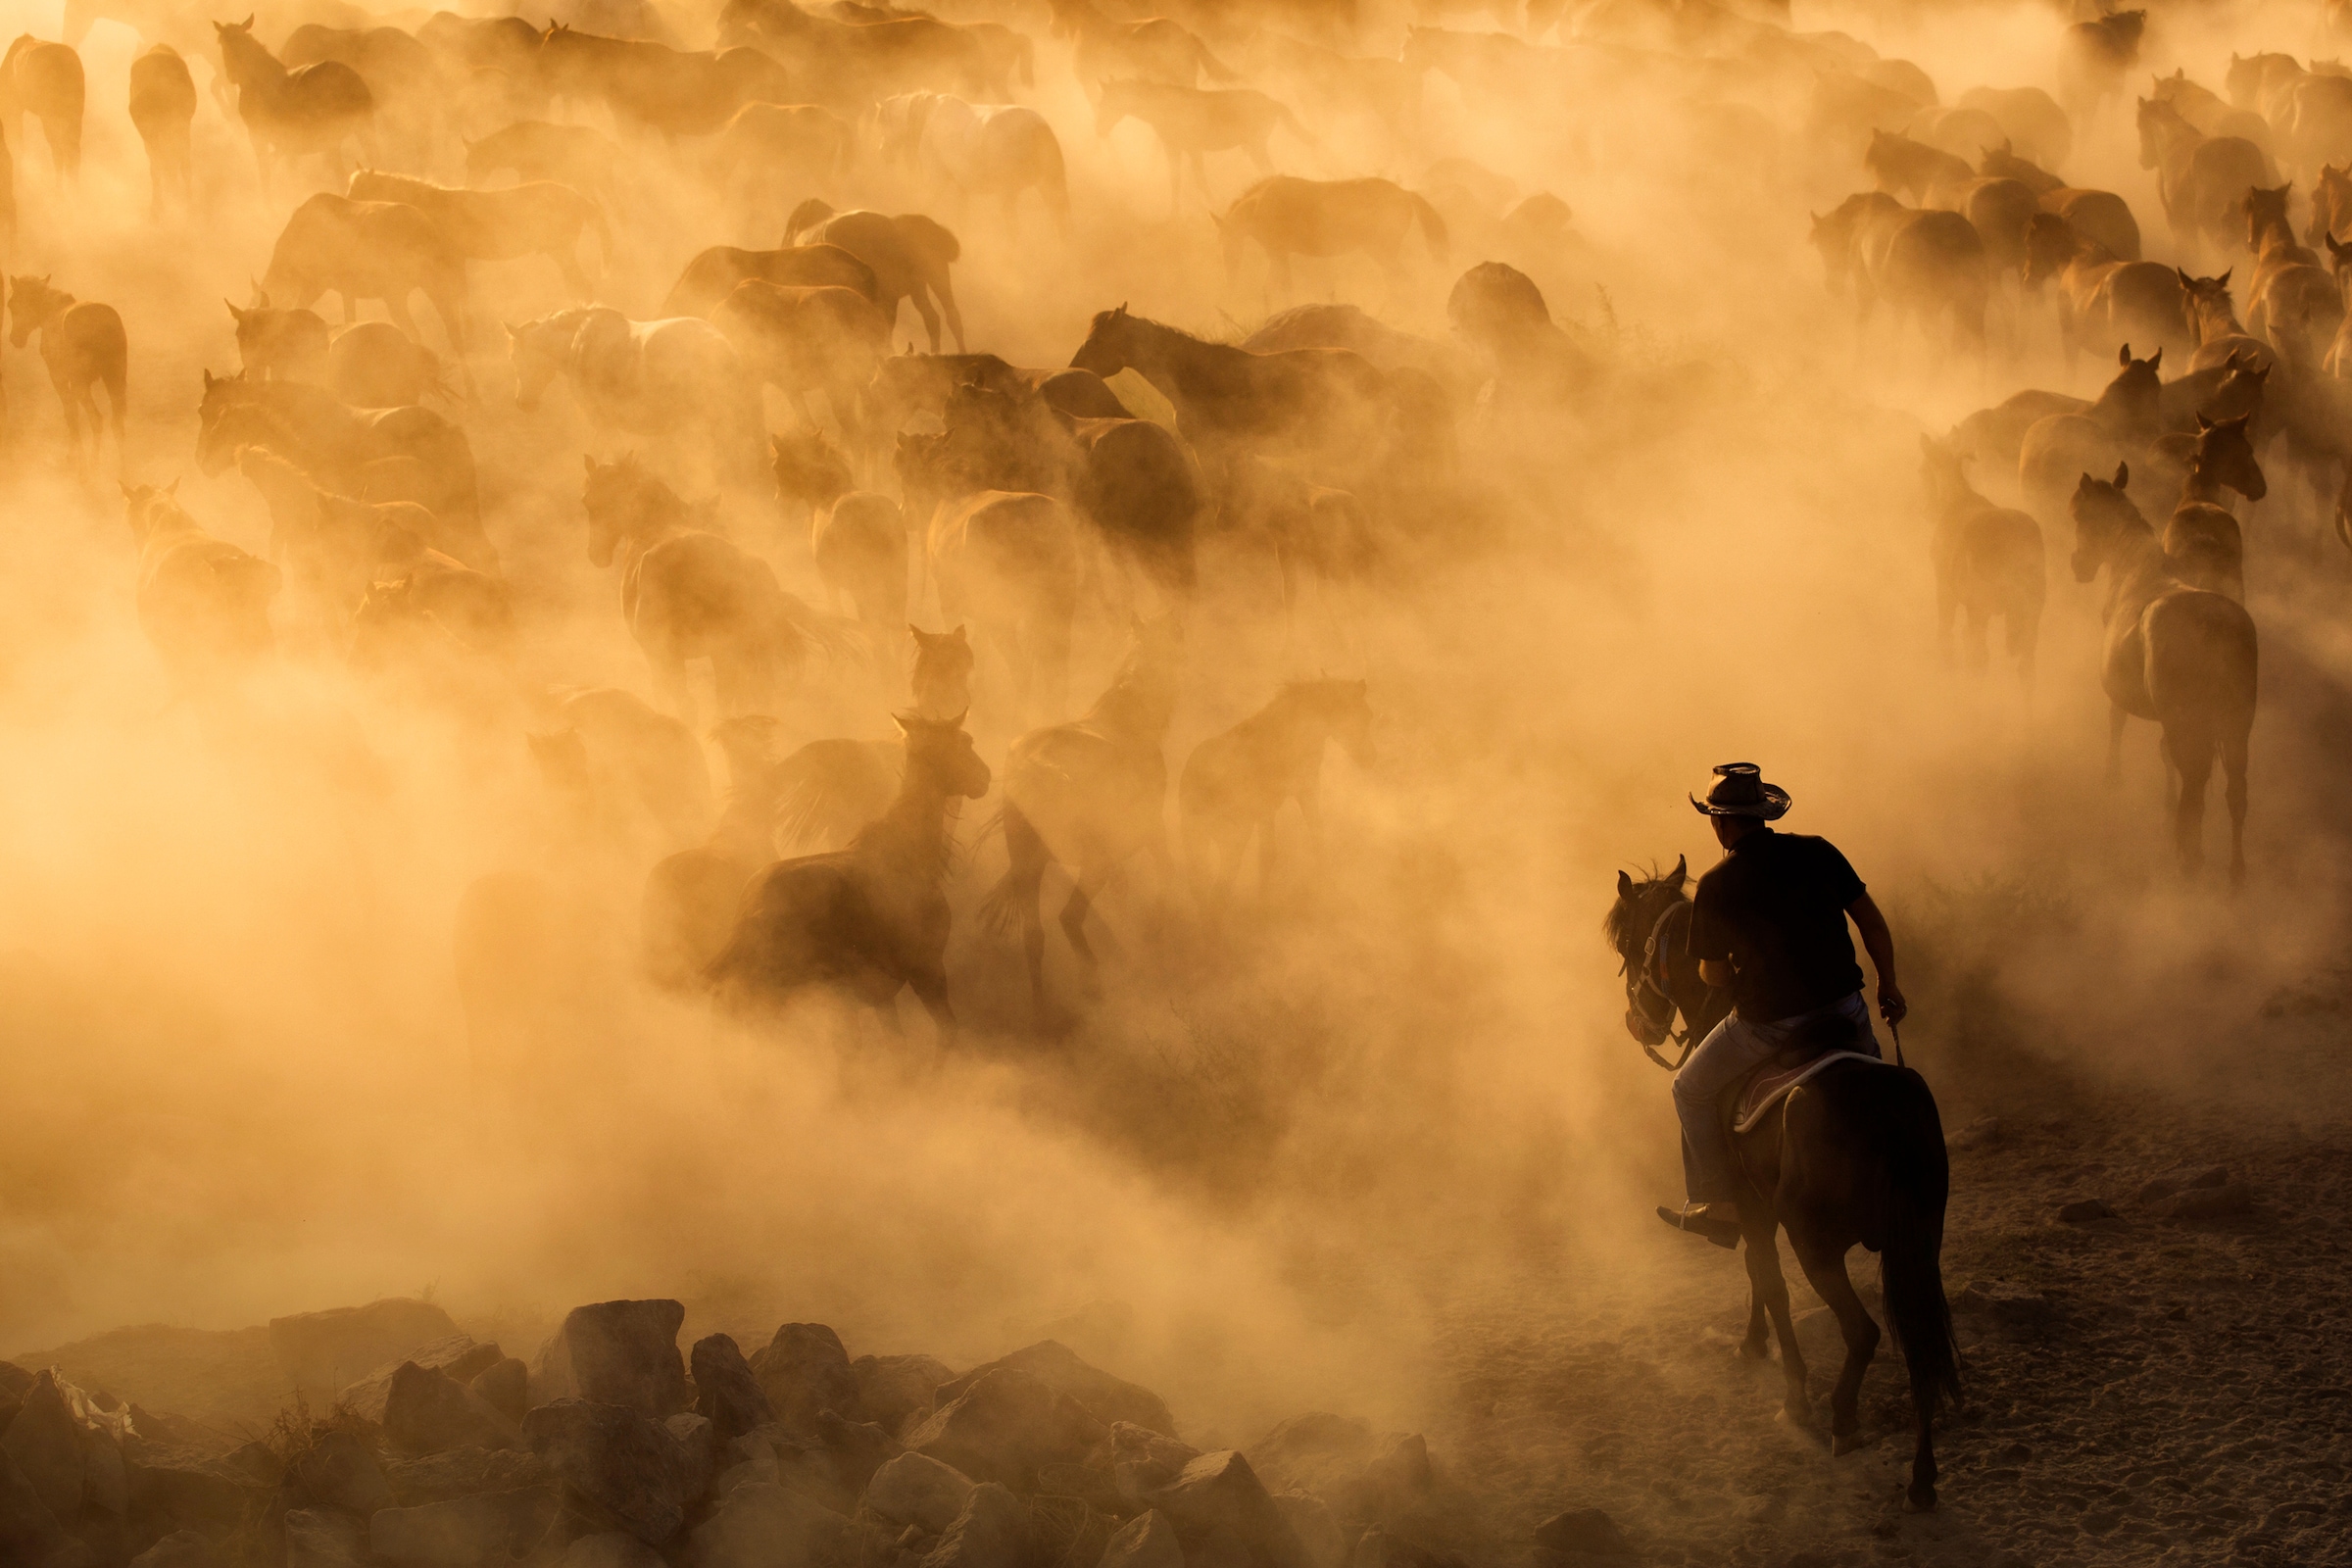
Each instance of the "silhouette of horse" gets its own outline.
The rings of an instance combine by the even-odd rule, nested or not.
[[[863,447],[861,394],[889,353],[889,322],[878,308],[856,290],[838,287],[787,287],[748,278],[711,312],[710,320],[735,346],[747,371],[782,391],[813,428],[818,417],[811,396],[821,392],[836,421],[853,448]]]
[[[1964,185],[1975,173],[1966,161],[1941,149],[1885,130],[1875,130],[1864,156],[1864,168],[1873,175],[1877,189],[1915,205],[1941,204],[1940,199]]]
[[[721,797],[718,821],[705,845],[675,852],[655,864],[647,877],[641,907],[642,959],[648,977],[664,990],[685,993],[699,988],[710,965],[729,944],[746,887],[776,858],[775,831],[780,783],[776,767],[779,720],[755,713],[726,720],[712,727],[710,735],[726,760],[727,783]]]
[[[2047,567],[2041,527],[2027,513],[1997,507],[1970,486],[1964,471],[1965,460],[1930,438],[1922,436],[1923,470],[1932,520],[1931,556],[1936,576],[1938,640],[1946,660],[1950,658],[1955,615],[1965,618],[1963,641],[1971,669],[1984,667],[1988,622],[1997,615],[2004,619],[2007,653],[2018,662],[2021,681],[2032,685],[2039,626],[2047,596]]]
[[[2176,238],[2185,244],[2201,240],[2220,251],[2238,247],[2244,230],[2231,220],[2241,212],[2240,202],[2248,188],[2272,183],[2277,177],[2267,155],[2253,142],[2238,136],[2207,137],[2171,106],[2142,98],[2137,105],[2141,167],[2158,171],[2159,193]]]
[[[2137,62],[2147,12],[2143,9],[2109,13],[2093,21],[2072,24],[2061,36],[2059,68],[2062,89],[2074,114],[2087,120],[2111,97],[2121,94],[2126,77]]]
[[[2094,466],[2102,468],[2142,452],[2159,432],[2162,350],[2144,360],[2133,360],[2128,343],[2118,350],[2119,372],[2091,406],[2080,414],[2054,414],[2035,422],[2026,433],[2019,455],[2019,484],[2030,511],[2037,517],[2056,523],[2062,515],[2073,478]]]
[[[567,378],[600,443],[621,436],[702,452],[714,478],[747,480],[758,468],[764,444],[759,385],[734,343],[712,323],[690,317],[634,322],[607,306],[574,307],[507,330],[517,382],[517,406],[534,410],[548,383],[560,374]]]
[[[2107,247],[2055,215],[2043,212],[2030,220],[2026,236],[2027,256],[2025,279],[2032,286],[2056,277],[2061,341],[2070,373],[2079,353],[2104,354],[2130,340],[2173,348],[2178,356],[2195,347],[2187,306],[2177,270],[2153,263],[2121,261]]]
[[[342,295],[344,318],[350,321],[361,299],[380,299],[393,322],[411,339],[418,335],[407,297],[418,290],[431,302],[460,360],[461,372],[470,392],[471,372],[465,367],[466,284],[463,261],[433,219],[406,203],[355,201],[329,192],[310,196],[289,218],[274,246],[261,286],[270,296],[306,308],[329,291]]]
[[[428,396],[456,402],[439,358],[408,337],[389,321],[362,321],[335,329],[330,335],[325,371],[326,384],[340,399],[356,408],[390,408],[420,404]]]
[[[960,246],[953,232],[921,214],[891,216],[863,210],[836,214],[826,203],[812,197],[798,206],[786,222],[788,244],[836,246],[869,267],[874,280],[869,296],[894,329],[901,300],[910,303],[924,325],[933,353],[940,351],[940,318],[943,314],[959,352],[965,348],[961,315],[953,292],[951,266],[960,257]]]
[[[1087,0],[1050,0],[1053,34],[1074,40],[1074,71],[1081,83],[1098,93],[1106,79],[1135,79],[1188,88],[1198,86],[1202,78],[1229,83],[1241,79],[1198,36],[1180,23],[1162,16],[1134,21],[1113,20]]]
[[[939,506],[926,530],[926,557],[943,619],[969,622],[1010,670],[1014,710],[1026,718],[1064,712],[1071,633],[1080,577],[1078,523],[1067,507],[1048,495],[984,489]]]
[[[726,48],[714,53],[682,51],[658,42],[602,36],[554,22],[544,33],[538,57],[543,79],[551,91],[567,99],[602,101],[621,127],[667,138],[713,133],[726,124],[744,104],[758,101],[788,102],[794,99],[790,74],[774,60],[753,48]]]
[[[1091,983],[1097,959],[1084,928],[1088,912],[1117,869],[1140,851],[1154,851],[1164,858],[1167,771],[1162,745],[1176,703],[1183,631],[1172,616],[1135,624],[1135,643],[1107,690],[1079,720],[1028,732],[1012,744],[1004,768],[1003,824],[1009,858],[1008,869],[988,897],[984,913],[999,930],[1019,926],[1036,1022],[1047,1026],[1054,1016],[1045,980],[1045,932],[1040,902],[1046,868],[1056,860],[1070,869],[1074,885],[1057,920]]]
[[[253,36],[253,17],[240,24],[214,23],[225,79],[238,90],[237,111],[248,131],[265,193],[270,186],[272,158],[291,163],[310,156],[326,163],[340,181],[344,142],[356,139],[366,165],[379,163],[373,95],[360,74],[340,61],[323,61],[291,71]]]
[[[682,271],[662,306],[662,317],[707,316],[742,282],[752,278],[786,287],[843,287],[853,289],[879,304],[881,291],[873,269],[839,245],[817,244],[756,252],[728,246],[714,246],[698,253]]]
[[[1290,129],[1303,144],[1315,145],[1314,139],[1286,106],[1265,94],[1249,88],[1204,89],[1131,78],[1102,80],[1095,123],[1099,138],[1106,138],[1125,119],[1134,118],[1153,127],[1168,162],[1171,217],[1179,210],[1183,171],[1188,168],[1204,200],[1209,198],[1203,164],[1205,154],[1231,149],[1246,151],[1262,176],[1274,172],[1267,144],[1277,126]]]
[[[1063,152],[1051,124],[1036,110],[1020,105],[974,105],[951,95],[915,92],[885,99],[876,110],[883,158],[913,168],[962,200],[992,199],[1002,203],[1005,227],[1011,227],[1019,195],[1035,189],[1065,238],[1069,229],[1069,205]]]
[[[966,94],[974,99],[1004,101],[1012,97],[1011,68],[1018,66],[1019,54],[1006,55],[993,34],[944,22],[926,14],[892,14],[880,20],[846,22],[811,15],[787,0],[726,0],[718,17],[718,38],[723,44],[755,44],[781,60],[824,101],[838,108],[863,108],[895,92],[924,89]]]
[[[129,72],[128,113],[147,152],[151,180],[150,215],[161,215],[168,191],[174,191],[183,207],[193,199],[191,129],[197,102],[196,90],[184,59],[167,43],[157,43],[132,61]]]
[[[63,43],[43,42],[26,33],[14,40],[0,61],[0,115],[9,135],[22,141],[22,118],[28,113],[41,123],[54,170],[62,180],[71,181],[77,177],[80,161],[85,87],[82,64],[74,49]]]
[[[2258,643],[2255,625],[2242,606],[2221,593],[2186,586],[2175,577],[2158,537],[2126,493],[2129,466],[2119,466],[2112,481],[2082,475],[2072,506],[2078,533],[2072,565],[2078,582],[2091,583],[2103,567],[2109,574],[2100,681],[2111,703],[2109,781],[2120,778],[2122,733],[2129,717],[2150,718],[2162,727],[2165,761],[2180,785],[2174,822],[2176,848],[2183,873],[2193,876],[2203,865],[2202,828],[2206,788],[2217,752],[2224,767],[2231,825],[2230,876],[2233,887],[2244,879],[2243,828],[2247,806],[2248,740],[2256,709]]]
[[[1907,1499],[1915,1508],[1932,1508],[1936,1501],[1933,1424],[1940,1402],[1960,1397],[1959,1358],[1939,1269],[1949,1179],[1947,1155],[1936,1102],[1918,1072],[1880,1062],[1844,1060],[1823,1067],[1731,1140],[1741,1180],[1739,1206],[1751,1293],[1750,1318],[1740,1354],[1754,1361],[1767,1358],[1767,1321],[1777,1334],[1785,1375],[1787,1417],[1799,1429],[1814,1430],[1806,1362],[1794,1329],[1777,1243],[1784,1227],[1807,1281],[1837,1316],[1846,1354],[1831,1396],[1833,1452],[1841,1454],[1861,1446],[1858,1394],[1882,1334],[1852,1287],[1844,1259],[1854,1245],[1879,1252],[1886,1316],[1906,1363],[1917,1434]],[[1702,984],[1687,945],[1690,911],[1683,861],[1671,873],[1637,883],[1623,872],[1602,928],[1626,974],[1629,1030],[1654,1059],[1679,1011],[1695,1040],[1729,1011],[1729,997]]]
[[[267,658],[273,643],[268,611],[282,582],[278,567],[208,533],[175,502],[176,481],[168,488],[122,485],[127,521],[138,549],[136,611],[141,627],[177,685],[195,688]]]
[[[2200,415],[2197,435],[2169,434],[2158,443],[2158,457],[2166,456],[2167,447],[2185,447],[2185,467],[2177,504],[2160,540],[2171,575],[2186,585],[2221,593],[2242,604],[2244,599],[2242,535],[2237,520],[2226,506],[2226,492],[2232,490],[2256,502],[2267,494],[2267,481],[2248,435],[2249,415],[2214,421]]]
[[[595,291],[579,260],[580,241],[587,232],[595,232],[608,270],[613,261],[612,238],[604,210],[595,200],[568,187],[545,180],[484,191],[444,187],[419,178],[363,170],[352,176],[346,193],[356,201],[405,203],[422,212],[438,225],[451,251],[466,261],[503,261],[537,255],[554,262],[574,298],[589,299]]]
[[[591,127],[533,120],[516,121],[479,139],[466,142],[466,175],[468,185],[483,185],[493,173],[512,172],[521,181],[548,180],[586,193],[608,193],[622,154],[616,143]]]
[[[2257,256],[2249,293],[2248,333],[2268,341],[2299,366],[2317,365],[2346,317],[2336,279],[2314,252],[2295,240],[2287,213],[2289,185],[2273,189],[2249,188],[2239,202],[2247,220],[2248,247]]]
[[[2213,277],[2194,277],[2183,270],[2174,270],[2198,342],[2192,364],[2199,369],[2237,359],[2268,371],[2277,366],[2277,354],[2271,344],[2250,335],[2236,316],[2230,283],[2234,268]]]
[[[286,67],[296,69],[335,61],[352,69],[366,84],[375,105],[378,130],[407,161],[422,167],[432,158],[434,132],[447,87],[441,66],[431,50],[411,33],[391,25],[338,26],[308,21],[288,33],[278,53]]]
[[[953,917],[942,887],[950,859],[949,816],[956,801],[985,796],[992,777],[958,719],[933,720],[906,712],[895,717],[906,738],[903,776],[897,797],[883,815],[860,830],[847,850],[776,862],[759,875],[745,894],[732,936],[705,972],[725,1001],[775,1004],[810,986],[836,987],[876,1011],[896,1030],[895,999],[909,988],[929,1012],[944,1045],[953,1044],[956,1028],[944,962]]]
[[[837,612],[846,598],[869,632],[878,634],[906,620],[908,550],[906,521],[898,503],[883,495],[854,488],[848,465],[820,431],[771,437],[779,505],[798,501],[809,509],[811,557]]]
[[[1401,248],[1405,234],[1417,225],[1434,264],[1444,266],[1448,257],[1445,220],[1424,197],[1379,177],[1325,181],[1277,174],[1261,180],[1247,190],[1217,221],[1229,282],[1237,273],[1245,242],[1254,241],[1267,256],[1274,288],[1287,295],[1292,285],[1290,260],[1295,255],[1323,258],[1357,252],[1369,254],[1393,279],[1401,279]]]
[[[94,392],[103,386],[109,398],[109,415],[121,468],[126,394],[127,341],[120,315],[111,305],[81,301],[50,285],[47,277],[14,276],[9,279],[10,341],[21,350],[34,332],[40,335],[39,351],[64,411],[71,452],[77,469],[84,466],[83,437],[85,418],[89,433],[88,463],[93,466],[101,454],[103,427]]]
[[[272,309],[266,294],[257,294],[254,306],[242,309],[222,300],[233,319],[242,371],[258,379],[289,379],[322,383],[327,380],[330,333],[323,319],[309,309]]]
[[[1284,804],[1296,801],[1317,856],[1321,853],[1320,778],[1326,744],[1337,742],[1359,768],[1373,765],[1372,716],[1364,682],[1321,679],[1287,683],[1263,709],[1195,747],[1180,775],[1177,796],[1184,841],[1203,901],[1224,899],[1254,833],[1259,851],[1259,898],[1270,901],[1274,885],[1276,817]]]
[[[350,617],[378,577],[395,576],[430,550],[457,561],[453,550],[466,544],[448,533],[428,509],[409,502],[371,502],[340,495],[320,486],[298,466],[261,446],[238,446],[233,459],[238,471],[260,492],[272,516],[269,556],[292,564],[298,585],[338,619]]]
[[[1371,521],[1362,501],[1352,492],[1309,483],[1263,459],[1246,458],[1235,464],[1220,524],[1241,536],[1253,540],[1272,552],[1278,573],[1286,627],[1296,633],[1302,585],[1310,578],[1327,590],[1364,580],[1375,562],[1377,547]]]

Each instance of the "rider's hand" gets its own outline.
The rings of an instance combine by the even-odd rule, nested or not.
[[[1880,1014],[1890,1026],[1899,1024],[1907,1014],[1908,1008],[1906,1001],[1898,988],[1890,983],[1881,984],[1878,993]]]

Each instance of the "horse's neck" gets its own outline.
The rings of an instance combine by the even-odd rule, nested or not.
[[[2128,520],[2120,525],[2111,556],[2112,586],[2106,615],[2111,622],[2121,615],[2135,619],[2145,605],[2174,584],[2161,544],[2144,520]]]
[[[1174,703],[1172,694],[1163,689],[1163,683],[1148,675],[1124,674],[1087,710],[1086,723],[1103,734],[1135,744],[1158,744],[1172,716]]]
[[[2225,486],[2209,472],[2202,456],[2192,456],[2182,488],[2180,500],[2182,504],[2195,503],[2222,505]]]
[[[2289,223],[2283,217],[2266,219],[2262,229],[2254,235],[2253,249],[2259,266],[2270,262],[2279,255],[2290,253],[2298,248]]]
[[[2199,297],[2193,303],[2200,334],[2200,346],[2217,341],[2225,337],[2244,335],[2244,328],[2235,316],[2233,302],[2226,297],[2216,299]]]
[[[914,873],[936,883],[945,868],[949,800],[948,792],[910,761],[898,794],[885,812],[857,835],[852,852],[863,863],[903,874]]]

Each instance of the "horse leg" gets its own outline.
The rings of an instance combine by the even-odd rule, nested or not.
[[[2226,798],[2230,819],[2231,838],[2230,882],[2233,889],[2242,887],[2245,879],[2246,867],[2243,846],[2243,832],[2248,804],[2247,774],[2248,760],[2248,741],[2245,735],[2238,734],[2225,739],[2222,744],[2222,759],[2226,781]]]
[[[1792,1235],[1798,1261],[1809,1283],[1838,1318],[1846,1350],[1844,1361],[1831,1396],[1833,1454],[1842,1454],[1859,1446],[1858,1392],[1883,1334],[1855,1293],[1846,1268],[1844,1254],[1809,1238],[1800,1242]]]
[[[2120,705],[2111,704],[2106,782],[2111,789],[2121,782],[2121,751],[2124,732],[2129,715]]]
[[[1742,1203],[1744,1254],[1754,1296],[1762,1310],[1769,1314],[1779,1342],[1787,1389],[1785,1411],[1788,1420],[1802,1430],[1812,1430],[1814,1425],[1806,1394],[1807,1370],[1793,1326],[1787,1284],[1778,1253],[1777,1240],[1778,1220],[1768,1212],[1757,1215],[1761,1202]]]
[[[2165,740],[2167,755],[2179,774],[2180,788],[2175,813],[2176,848],[2184,876],[2194,877],[2202,868],[2202,828],[2206,791],[2217,748],[2212,737],[2201,730],[2188,734],[2178,734],[2168,725]]]
[[[941,350],[941,331],[939,315],[930,302],[927,291],[919,281],[911,287],[906,297],[926,328],[931,353],[938,354]]]
[[[1085,933],[1084,926],[1094,901],[1109,878],[1111,868],[1088,864],[1080,867],[1075,877],[1071,894],[1058,918],[1073,951],[1084,966],[1086,982],[1090,990],[1097,989],[1096,972],[1098,965],[1097,956]]]
[[[933,286],[939,300],[939,304],[959,354],[966,352],[965,336],[959,308],[954,294],[951,273],[943,267]]]
[[[1739,1355],[1743,1359],[1762,1361],[1769,1358],[1768,1329],[1768,1316],[1762,1295],[1751,1286],[1751,1307],[1747,1330],[1739,1348]]]
[[[569,243],[553,246],[545,253],[555,262],[573,299],[583,301],[593,300],[594,289],[577,256],[577,236]]]
[[[930,1015],[938,1032],[939,1042],[943,1049],[955,1045],[957,1032],[957,1021],[950,1001],[944,967],[934,966],[918,970],[908,975],[907,983]]]

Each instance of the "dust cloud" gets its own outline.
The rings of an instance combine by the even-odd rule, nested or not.
[[[1874,8],[1801,2],[1789,22],[1605,3],[1578,10],[1524,79],[1426,73],[1409,131],[1307,107],[1234,13],[1207,37],[1314,133],[1272,143],[1281,170],[1319,178],[1379,174],[1430,194],[1447,220],[1446,252],[1300,260],[1286,293],[1253,248],[1229,276],[1212,220],[1255,175],[1238,153],[1214,154],[1172,217],[1161,148],[1134,120],[1104,136],[1042,6],[986,11],[1035,38],[1034,88],[1070,166],[1067,239],[1035,202],[965,201],[865,148],[846,172],[778,190],[710,187],[696,139],[622,134],[599,300],[644,319],[702,246],[772,247],[799,200],[938,216],[962,241],[955,279],[973,350],[1058,368],[1111,306],[1228,342],[1293,304],[1347,301],[1458,358],[1458,468],[1377,517],[1375,558],[1359,581],[1310,584],[1286,617],[1262,553],[1205,527],[1168,766],[1299,678],[1366,681],[1375,760],[1327,759],[1319,853],[1293,812],[1230,905],[1202,900],[1176,856],[1129,862],[1098,904],[1099,994],[1049,918],[1048,979],[1075,1021],[1033,1028],[1018,943],[980,917],[1006,858],[993,795],[956,821],[948,970],[963,1032],[946,1051],[909,997],[898,1036],[821,995],[750,1022],[641,978],[636,922],[651,860],[700,836],[581,848],[532,756],[563,690],[612,685],[660,702],[606,572],[587,564],[579,460],[639,444],[591,429],[568,386],[518,411],[500,330],[570,303],[543,259],[471,266],[475,401],[442,405],[469,437],[518,629],[506,659],[365,666],[290,582],[273,604],[274,657],[220,689],[179,690],[134,615],[136,556],[108,456],[80,474],[34,351],[8,352],[7,602],[0,619],[0,1346],[42,1348],[124,1322],[218,1328],[397,1294],[537,1336],[575,1301],[675,1295],[694,1333],[827,1321],[855,1350],[923,1350],[968,1365],[1057,1326],[1169,1398],[1187,1425],[1241,1440],[1304,1407],[1436,1427],[1455,1417],[1445,1333],[1498,1300],[1555,1323],[1707,1290],[1738,1306],[1734,1270],[1702,1277],[1647,1211],[1681,1196],[1668,1084],[1625,1036],[1619,979],[1595,930],[1618,869],[1716,854],[1684,798],[1717,761],[1751,757],[1797,801],[1788,825],[1838,841],[1891,913],[1916,1010],[1903,1044],[1960,1114],[1985,1039],[2090,1084],[2209,1093],[2234,1019],[2332,964],[2345,922],[2340,744],[2351,669],[2332,493],[2281,481],[2244,516],[2249,604],[2264,641],[2244,892],[2228,891],[2218,785],[2199,880],[2175,866],[2151,726],[2135,722],[2107,788],[2097,589],[2067,572],[2072,526],[2044,518],[2050,596],[2034,681],[1940,656],[1918,441],[2027,386],[2095,395],[2112,354],[2061,363],[2050,302],[1998,279],[1982,356],[1831,295],[1807,220],[1870,185],[1860,128],[1816,115],[1816,70],[1834,54],[1916,62],[1947,105],[1972,85],[2060,87],[2062,15],[2045,5]],[[208,475],[193,458],[204,374],[237,369],[233,323],[309,172],[264,191],[199,54],[193,203],[150,220],[145,163],[122,98],[134,32],[100,20],[80,48],[90,84],[83,175],[62,184],[31,122],[8,129],[21,218],[10,267],[120,309],[130,343],[123,483],[163,485],[212,534],[264,555],[270,513],[233,466]],[[2122,97],[2077,118],[2067,179],[2128,197],[2154,257],[2204,274],[2248,262],[2174,241],[2131,122],[2131,94],[2176,65],[2217,87],[2231,52],[2314,52],[2311,7],[2158,12]],[[468,886],[501,872],[558,887],[564,918],[529,958],[540,1014],[510,1051],[470,1026],[455,978],[453,926]],[[1446,311],[1456,277],[1491,259],[1532,276],[1585,369],[1566,398],[1514,397]],[[815,662],[781,712],[787,741],[886,737],[906,693],[847,657]],[[719,495],[722,527],[821,608],[805,522],[758,485]],[[1069,713],[1104,688],[1156,589],[1134,585],[1079,608]],[[1003,662],[983,652],[970,725],[992,769],[1023,728]],[[1395,56],[1410,18],[1368,5],[1352,53]],[[15,4],[2,30],[59,36],[57,9]],[[683,46],[708,46],[714,16],[662,7]],[[2340,1088],[2291,1107],[2258,1097],[2250,1114],[2331,1116]],[[1566,204],[1565,227],[1510,220],[1539,192]],[[1971,476],[2005,506],[2015,485],[1984,464]]]

